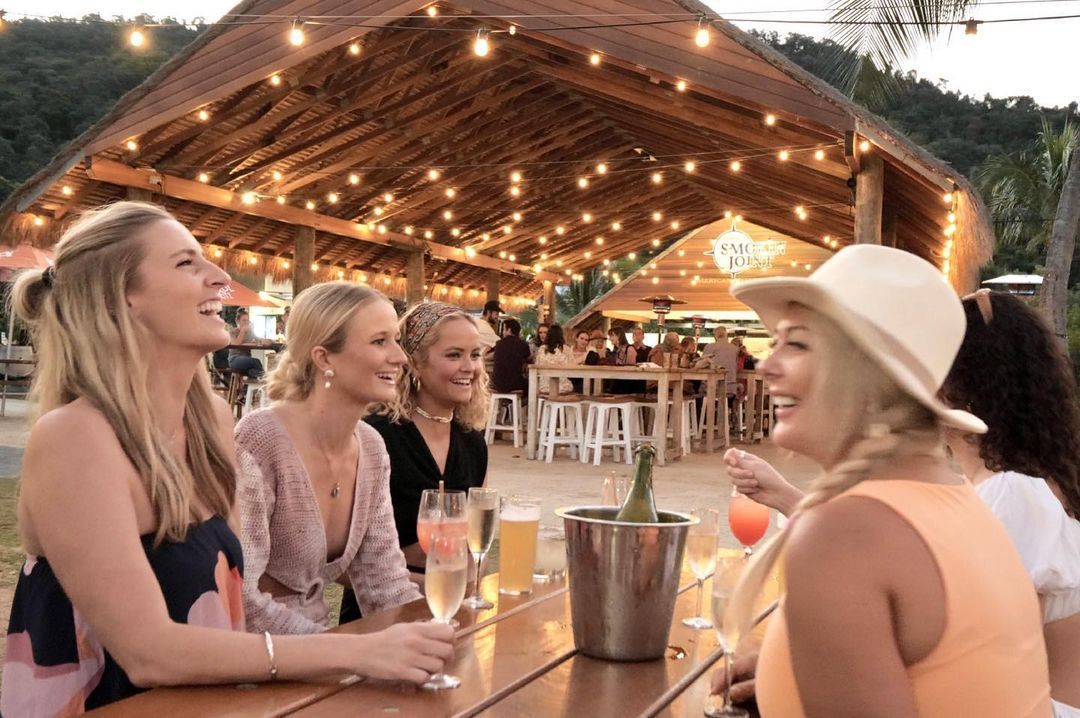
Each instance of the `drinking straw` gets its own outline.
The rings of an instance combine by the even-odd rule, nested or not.
[[[445,498],[445,480],[439,480],[439,492],[438,503],[439,507],[438,512],[438,517],[441,521],[443,517],[444,504]]]

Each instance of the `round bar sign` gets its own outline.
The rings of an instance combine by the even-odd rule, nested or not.
[[[747,234],[733,228],[715,238],[712,242],[712,249],[704,254],[711,255],[717,268],[733,277],[748,269],[758,269],[765,270],[771,267],[775,256],[786,253],[786,241],[772,239],[756,242]]]

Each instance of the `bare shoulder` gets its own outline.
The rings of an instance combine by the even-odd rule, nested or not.
[[[800,573],[808,577],[826,578],[820,573],[823,569],[830,574],[837,573],[872,580],[882,568],[887,568],[886,558],[895,555],[897,535],[906,533],[907,525],[901,517],[884,504],[874,499],[856,496],[838,498],[816,506],[800,515],[791,526],[786,548],[785,569],[797,583]]]
[[[78,399],[70,403],[52,410],[41,416],[31,428],[26,449],[26,463],[46,457],[54,461],[69,461],[82,464],[89,460],[108,458],[113,455],[123,458],[124,454],[114,429],[101,411],[83,399]]]

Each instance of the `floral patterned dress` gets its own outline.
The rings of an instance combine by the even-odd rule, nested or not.
[[[16,586],[8,630],[6,656],[0,693],[0,713],[9,718],[40,718],[76,715],[141,692],[104,648],[78,609],[73,606],[45,558],[27,556]],[[165,542],[154,548],[152,534],[141,537],[148,561],[158,581],[172,621],[206,627],[243,631],[245,624],[242,605],[243,566],[241,544],[224,519],[216,516],[190,528],[184,542]]]

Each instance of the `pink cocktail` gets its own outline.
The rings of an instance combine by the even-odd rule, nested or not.
[[[728,513],[729,525],[733,535],[745,546],[747,555],[752,552],[752,546],[758,542],[765,534],[769,526],[770,516],[769,508],[739,493],[734,493],[729,500]]]
[[[436,532],[449,537],[467,537],[468,523],[465,517],[446,519],[429,519],[421,516],[417,522],[417,535],[421,548],[425,554],[428,553],[432,534]]]

